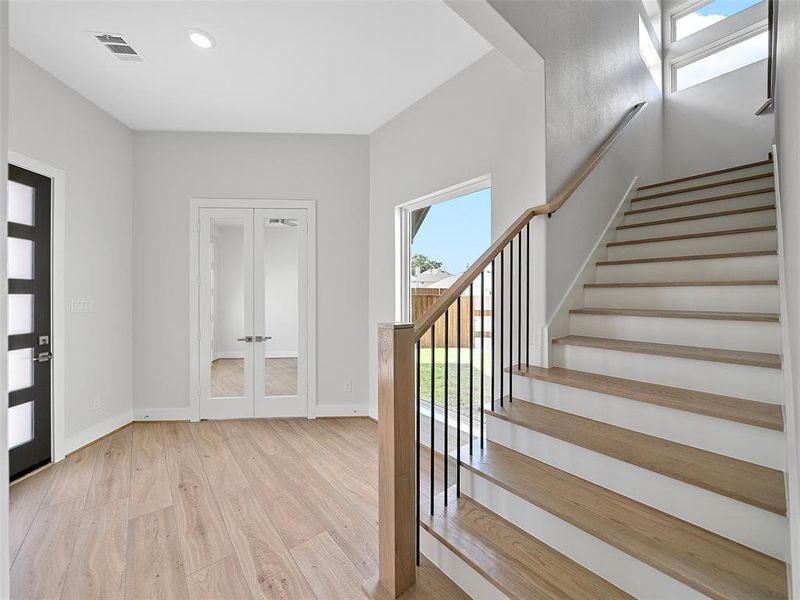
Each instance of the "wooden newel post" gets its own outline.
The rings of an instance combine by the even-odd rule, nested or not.
[[[415,497],[416,473],[415,469],[414,330],[412,324],[380,324],[378,331],[379,471],[379,583],[394,599],[416,582],[416,518]]]

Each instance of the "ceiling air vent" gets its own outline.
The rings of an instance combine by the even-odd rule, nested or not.
[[[142,58],[138,54],[134,48],[125,40],[123,36],[119,34],[90,32],[91,35],[113,55],[118,59],[122,61],[128,61],[141,62]]]

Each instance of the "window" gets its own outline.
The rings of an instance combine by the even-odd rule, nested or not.
[[[730,16],[757,4],[763,0],[712,0],[690,12],[674,19],[673,24],[673,39],[677,41],[706,28]]]
[[[662,90],[662,82],[661,57],[643,20],[640,15],[639,20],[639,53],[659,90]]]
[[[767,57],[768,33],[762,32],[728,46],[720,50],[675,69],[675,90],[679,91],[722,75],[761,60]]]

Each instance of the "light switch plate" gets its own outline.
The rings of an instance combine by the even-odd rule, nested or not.
[[[71,312],[89,313],[93,312],[93,304],[91,300],[73,299],[70,304]]]

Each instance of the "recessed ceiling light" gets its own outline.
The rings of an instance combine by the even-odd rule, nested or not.
[[[194,28],[186,29],[186,34],[191,42],[200,48],[204,49],[208,49],[215,46],[215,40],[210,34],[202,30]]]

